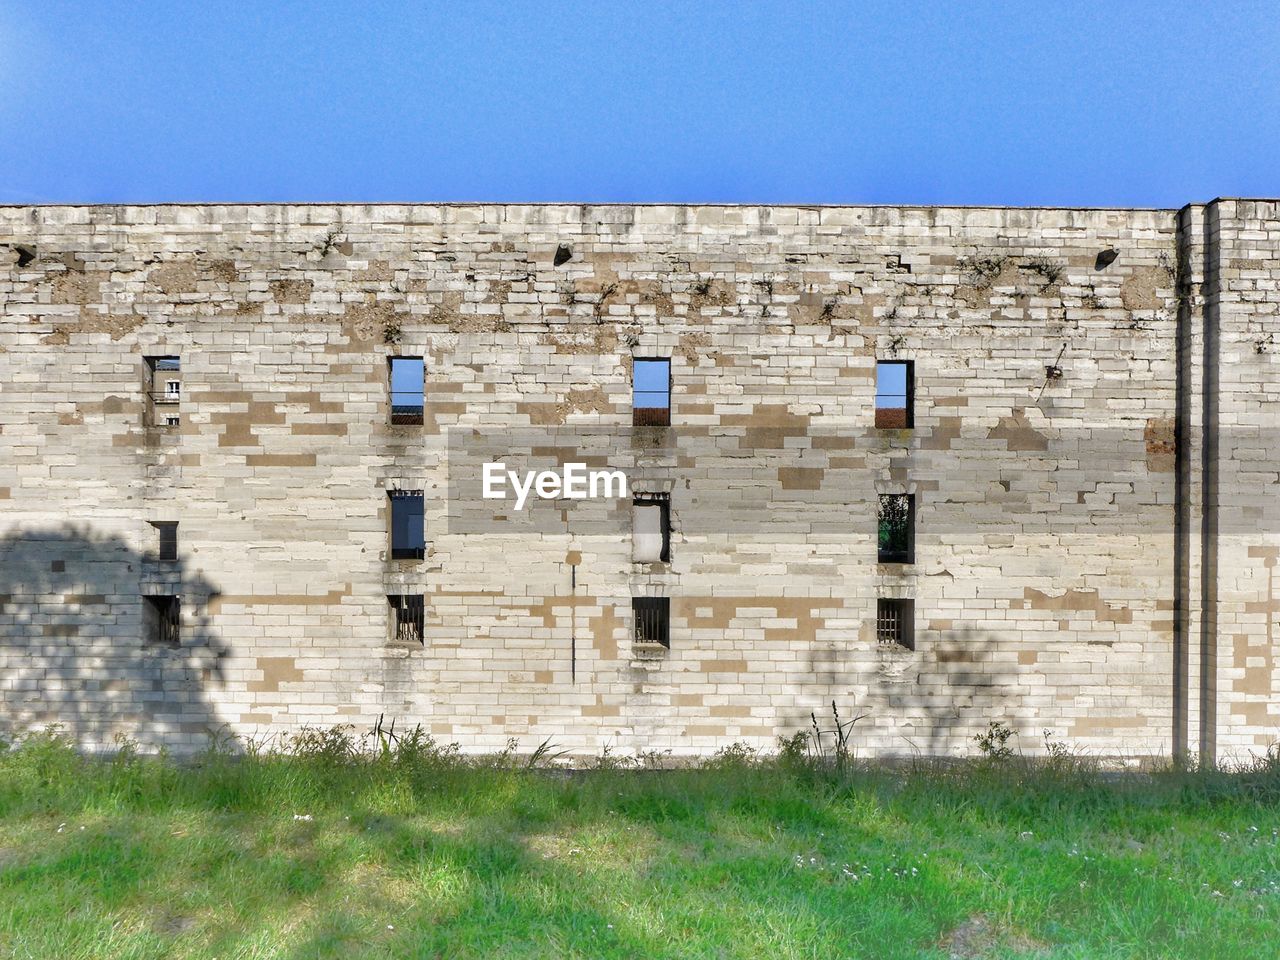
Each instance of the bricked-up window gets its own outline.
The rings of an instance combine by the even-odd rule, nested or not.
[[[156,554],[158,559],[162,561],[176,561],[178,557],[178,522],[154,521],[150,523],[156,532]]]
[[[181,422],[179,413],[182,390],[180,357],[174,356],[150,356],[145,358],[147,366],[147,390],[150,425],[160,427],[176,427]]]
[[[390,612],[391,630],[391,641],[398,643],[424,645],[425,625],[425,604],[423,595],[387,595]]]
[[[669,618],[670,602],[668,597],[637,597],[632,600],[635,643],[643,645],[659,645],[670,648],[669,626]]]
[[[671,372],[669,358],[635,358],[633,362],[633,426],[670,426]]]
[[[878,361],[876,368],[876,395],[875,424],[876,428],[899,429],[913,428],[914,366],[913,361]]]
[[[906,494],[890,494],[879,496],[878,541],[878,562],[883,563],[896,563],[909,564],[914,562],[914,497]]]
[[[877,600],[877,615],[876,628],[877,640],[881,645],[902,647],[914,651],[914,601],[909,599],[890,599],[882,598]]]
[[[144,601],[144,636],[147,644],[176,647],[181,646],[181,608],[179,596],[167,596],[145,596]]]
[[[424,359],[420,357],[390,357],[389,364],[390,420],[391,424],[419,425],[424,423]]]
[[[391,555],[393,559],[423,559],[425,555],[424,500],[422,491],[397,491],[389,491],[391,510]]]
[[[633,561],[645,563],[670,562],[670,495],[665,493],[635,494],[633,501]]]

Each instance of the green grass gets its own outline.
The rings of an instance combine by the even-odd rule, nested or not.
[[[295,745],[299,755],[211,753],[184,765],[125,751],[114,761],[85,760],[56,738],[38,737],[0,754],[0,956],[46,958],[657,957],[757,958],[1084,957],[1258,958],[1280,954],[1280,777],[1272,763],[1244,772],[1105,779],[1078,762],[1044,768],[1019,761],[893,772],[855,767],[838,774],[810,763],[727,757],[705,770],[601,770],[569,775],[525,769],[512,755],[471,763],[421,740],[384,754],[353,755],[349,739],[319,735]]]

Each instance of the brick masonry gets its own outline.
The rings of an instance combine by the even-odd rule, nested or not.
[[[576,754],[662,750],[701,755],[738,740],[767,748],[830,710],[866,714],[852,739],[865,754],[964,753],[989,720],[1007,721],[1033,751],[1044,732],[1093,753],[1237,755],[1266,748],[1280,733],[1275,654],[1279,379],[1280,203],[1225,199],[1175,210],[843,207],[297,205],[0,208],[0,718],[9,730],[59,723],[90,749],[110,747],[117,733],[181,751],[201,747],[212,728],[263,738],[318,724],[370,725],[381,714],[477,752],[549,739]],[[539,437],[611,435],[635,487],[671,494],[671,563],[633,563],[629,509],[567,515],[560,528],[498,523],[468,530],[448,464],[470,436],[508,432],[513,454],[544,454]],[[672,358],[672,427],[631,429],[631,359]],[[874,429],[876,358],[915,362],[914,429]],[[915,563],[878,564],[876,508],[880,493],[915,494]],[[390,559],[387,490],[425,491],[426,559]],[[389,423],[387,357],[426,357],[425,424]],[[146,356],[181,356],[181,427],[150,426]],[[670,651],[634,645],[631,598],[670,597]],[[878,597],[913,598],[915,650],[878,644],[874,617]],[[147,594],[182,596],[181,646],[146,643]],[[425,644],[393,642],[386,596],[425,594]],[[158,561],[153,521],[179,521],[179,561]]]

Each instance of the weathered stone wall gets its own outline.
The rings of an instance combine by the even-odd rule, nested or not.
[[[64,722],[89,746],[107,746],[116,732],[190,749],[216,724],[253,736],[387,715],[477,751],[549,738],[576,753],[641,750],[704,753],[739,739],[764,747],[830,713],[863,714],[853,742],[879,753],[967,751],[990,719],[1011,723],[1031,749],[1045,731],[1095,753],[1166,754],[1195,714],[1174,692],[1199,667],[1199,640],[1174,623],[1178,586],[1175,533],[1175,451],[1181,331],[1194,298],[1178,296],[1179,216],[1174,211],[903,208],[472,206],[7,207],[0,210],[0,708],[9,726]],[[513,454],[614,434],[598,458],[626,467],[636,488],[671,492],[674,529],[671,565],[632,564],[629,510],[566,514],[560,529],[497,521],[470,529],[448,472],[450,454],[507,429]],[[1216,736],[1231,747],[1259,744],[1271,727],[1271,633],[1266,578],[1275,554],[1247,554],[1230,586],[1241,605]],[[1259,207],[1234,214],[1252,293],[1240,290],[1237,326],[1251,335],[1277,303],[1275,217]],[[672,428],[631,430],[631,358],[672,357]],[[915,361],[915,429],[873,429],[876,358]],[[428,557],[420,562],[389,559],[387,489],[425,490]],[[877,495],[916,494],[916,563],[876,563]],[[182,356],[182,427],[170,433],[147,427],[144,356]],[[387,356],[426,356],[426,424],[388,423]],[[142,642],[143,593],[183,594],[184,646],[159,650]],[[652,593],[672,598],[671,650],[660,653],[632,646],[631,597]],[[425,593],[428,639],[419,649],[388,644],[387,593]],[[876,597],[914,597],[916,650],[881,647],[875,637]],[[1266,418],[1256,385],[1271,355],[1263,350],[1239,370],[1241,415]],[[180,521],[180,562],[156,562],[151,521]],[[1262,462],[1237,476],[1242,491],[1266,473]]]

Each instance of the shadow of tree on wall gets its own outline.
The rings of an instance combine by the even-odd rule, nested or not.
[[[862,755],[869,748],[880,757],[913,755],[931,757],[977,753],[972,736],[985,730],[990,720],[1005,723],[1021,735],[1029,733],[1021,719],[1028,711],[1017,704],[1026,691],[1019,687],[1015,644],[982,631],[962,629],[922,638],[915,651],[893,645],[875,646],[870,670],[866,658],[837,650],[812,650],[806,662],[810,675],[832,690],[842,720],[863,716],[850,732],[850,746]],[[819,726],[826,734],[835,729],[830,697],[813,709]],[[786,718],[795,732],[813,730],[808,710],[799,706]]]
[[[214,584],[188,568],[187,560],[161,561],[156,556],[140,553],[117,535],[96,533],[89,526],[66,525],[17,531],[0,540],[0,730],[8,736],[55,725],[87,750],[110,749],[119,734],[134,738],[146,747],[165,746],[180,752],[201,748],[220,725],[206,693],[223,682],[223,663],[228,653],[209,624],[207,599],[218,592]],[[176,644],[162,643],[148,636],[147,596],[179,596],[181,607],[180,632]]]

